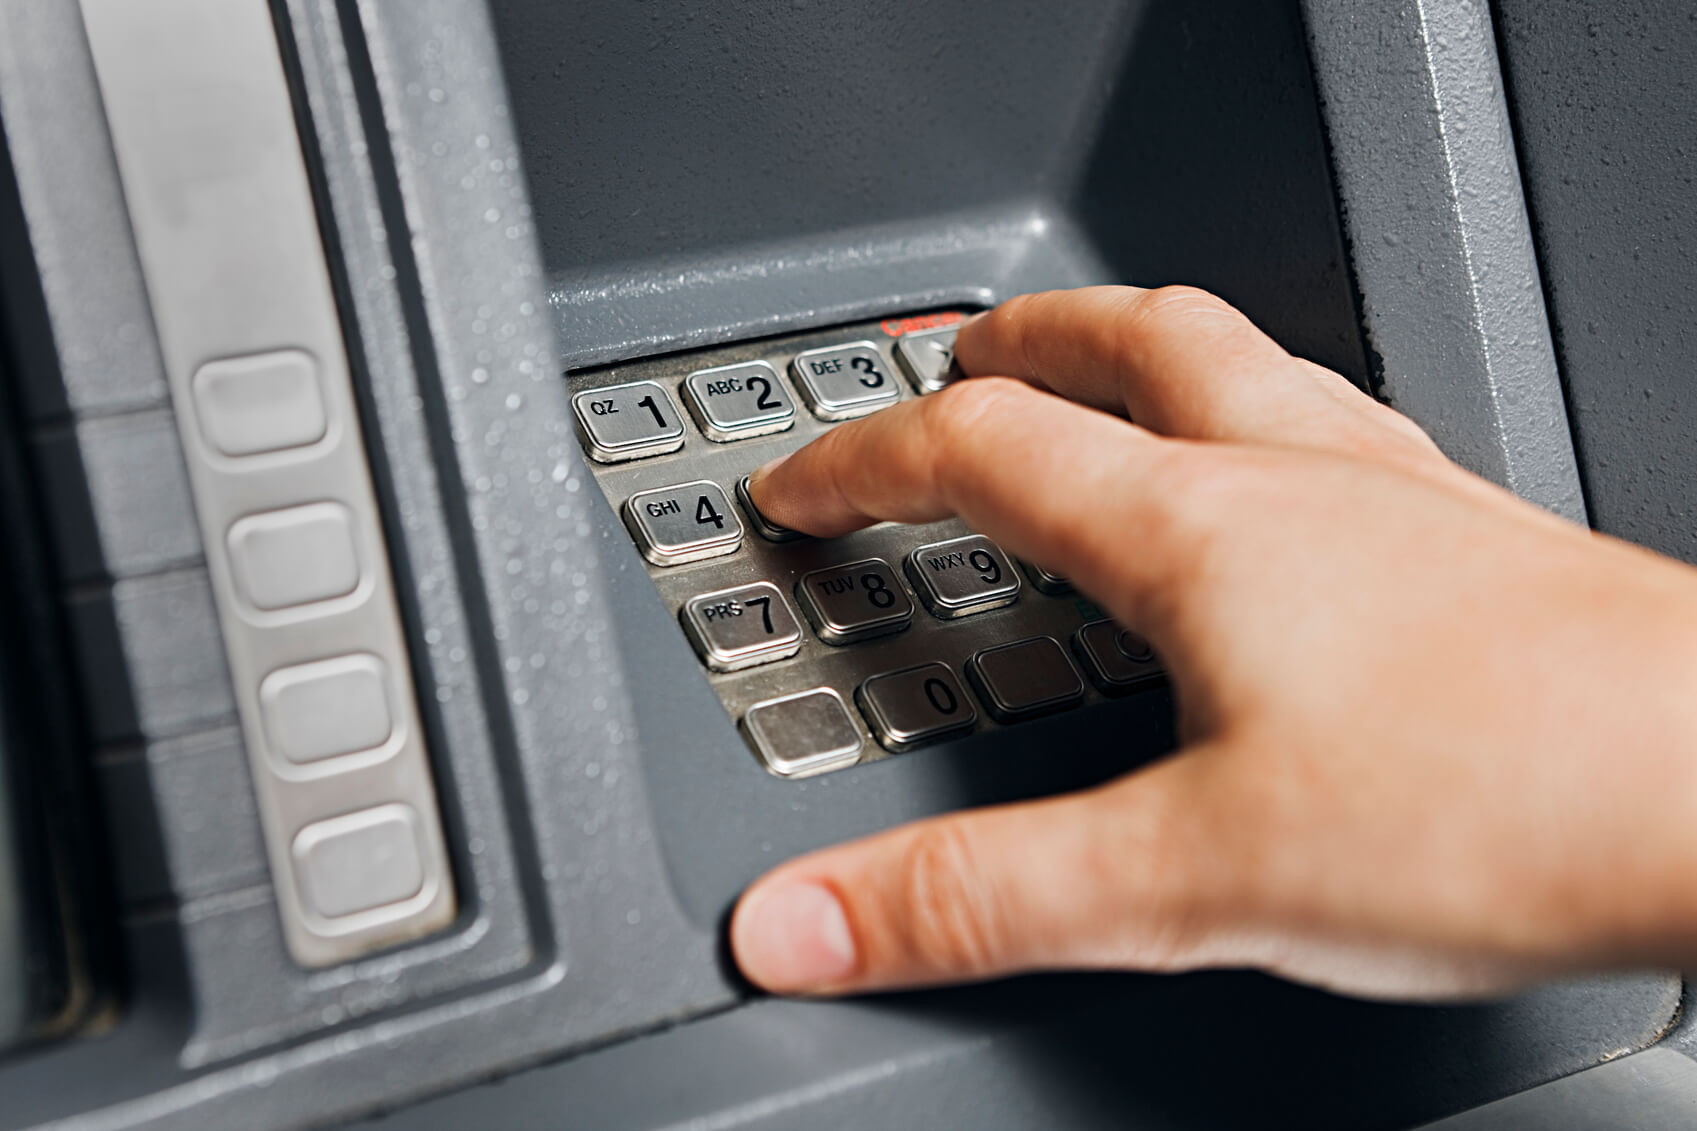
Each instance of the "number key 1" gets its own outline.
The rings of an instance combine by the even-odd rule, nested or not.
[[[590,454],[598,462],[613,463],[676,451],[684,442],[683,423],[665,390],[654,381],[641,381],[628,384],[582,390],[573,396],[572,403],[581,428],[589,441]]]

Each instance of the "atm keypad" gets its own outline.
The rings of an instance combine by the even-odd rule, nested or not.
[[[838,421],[866,415],[895,402],[899,397],[899,390],[886,360],[875,346],[866,341],[800,353],[796,356],[791,367],[802,395],[815,415],[824,421]]]
[[[1012,558],[995,542],[954,520],[913,526],[885,523],[829,540],[780,527],[759,512],[747,490],[752,470],[803,446],[847,420],[935,391],[959,375],[952,362],[953,335],[963,312],[908,316],[613,365],[570,375],[572,403],[596,483],[622,516],[658,590],[698,656],[707,678],[761,763],[777,776],[796,778],[877,760],[1159,684],[1159,661],[1060,576]]]
[[[664,388],[651,380],[581,391],[573,399],[574,411],[581,426],[589,453],[597,462],[612,463],[648,457],[675,451],[683,445],[685,430],[681,417]]]

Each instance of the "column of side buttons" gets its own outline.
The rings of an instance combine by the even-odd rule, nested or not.
[[[273,789],[330,800],[339,779],[394,757],[413,736],[403,678],[386,646],[394,632],[377,633],[347,648],[359,634],[331,628],[347,609],[365,602],[383,562],[371,560],[376,518],[335,499],[320,498],[246,513],[231,523],[221,547],[234,597],[252,614],[242,617],[251,655],[262,655],[261,635],[311,630],[339,644],[327,654],[265,668],[257,687],[258,732],[269,755]],[[412,918],[429,905],[439,909],[421,929],[440,926],[452,909],[440,899],[446,866],[435,816],[409,803],[411,794],[429,789],[410,785],[383,803],[312,819],[287,832],[294,884],[316,935],[330,937]],[[223,465],[248,477],[286,468],[297,468],[334,429],[316,361],[303,351],[286,350],[206,363],[188,383],[201,442]],[[333,947],[322,952],[301,949],[298,957],[315,964],[338,955]],[[297,808],[322,811],[326,806],[314,803]]]

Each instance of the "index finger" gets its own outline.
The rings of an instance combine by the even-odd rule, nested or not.
[[[1087,590],[1107,595],[1110,586],[1157,584],[1181,549],[1170,538],[1179,484],[1189,460],[1181,448],[1134,425],[1008,379],[986,378],[958,383],[933,396],[905,402],[837,428],[793,454],[756,472],[749,483],[754,502],[771,521],[817,536],[834,537],[884,519],[917,524],[956,515],[1012,552],[1068,574]],[[1127,555],[1128,540],[1138,540],[1139,553]]]

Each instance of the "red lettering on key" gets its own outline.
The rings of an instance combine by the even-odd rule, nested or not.
[[[956,325],[965,321],[965,314],[952,311],[887,319],[881,322],[881,328],[889,337],[898,337],[904,334]]]

